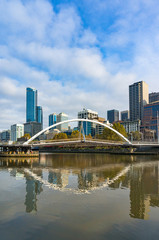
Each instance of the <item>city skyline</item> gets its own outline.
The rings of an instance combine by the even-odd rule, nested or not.
[[[51,1],[47,0],[33,1],[10,1],[2,0],[0,4],[0,25],[1,29],[0,48],[0,81],[1,85],[0,92],[1,113],[0,124],[0,131],[7,129],[14,123],[25,123],[25,89],[29,86],[38,90],[39,94],[39,105],[43,106],[44,114],[44,127],[48,125],[48,115],[53,112],[64,112],[68,114],[70,118],[77,117],[77,112],[84,108],[83,107],[97,111],[100,116],[106,117],[107,110],[116,108],[120,111],[129,109],[128,87],[129,85],[142,80],[148,84],[151,92],[159,92],[158,69],[159,55],[157,26],[159,25],[158,12],[159,8],[156,0],[144,1],[131,1],[125,6],[124,1],[111,1],[95,0],[82,1],[72,0],[65,0]]]

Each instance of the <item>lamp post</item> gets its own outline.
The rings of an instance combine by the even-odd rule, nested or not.
[[[157,112],[157,141],[159,144],[159,125],[158,114],[158,110]]]

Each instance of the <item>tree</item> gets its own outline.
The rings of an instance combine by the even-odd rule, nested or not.
[[[30,139],[31,137],[29,133],[25,133],[24,136],[20,137],[26,139]]]
[[[67,139],[68,138],[66,133],[61,133],[63,132],[56,134],[54,137],[55,141],[57,139]]]
[[[101,138],[109,140],[120,141],[121,139],[122,138],[110,129],[106,128],[104,128],[103,132],[100,136],[99,134],[99,138]],[[125,137],[127,137],[127,134],[125,129],[124,126],[119,123],[114,123],[113,128],[114,129],[120,133]]]
[[[80,133],[79,132],[78,130],[74,130],[71,134],[71,138],[79,138]]]
[[[133,139],[134,140],[138,141],[141,140],[142,136],[142,134],[138,131],[134,131],[136,132],[131,132]]]

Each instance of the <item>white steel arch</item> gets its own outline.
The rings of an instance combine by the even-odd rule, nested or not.
[[[114,132],[129,144],[131,145],[132,144],[129,140],[116,130],[111,127],[108,125],[97,121],[86,119],[72,119],[70,120],[66,120],[52,125],[42,130],[38,133],[36,134],[23,144],[23,145],[27,145],[28,144],[43,133],[48,130],[52,128],[65,123],[76,122],[89,122],[93,123],[98,124],[107,128],[113,131]]]

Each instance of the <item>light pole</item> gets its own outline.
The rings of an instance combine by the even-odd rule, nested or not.
[[[159,144],[159,125],[158,114],[158,110],[157,113],[157,138]]]

